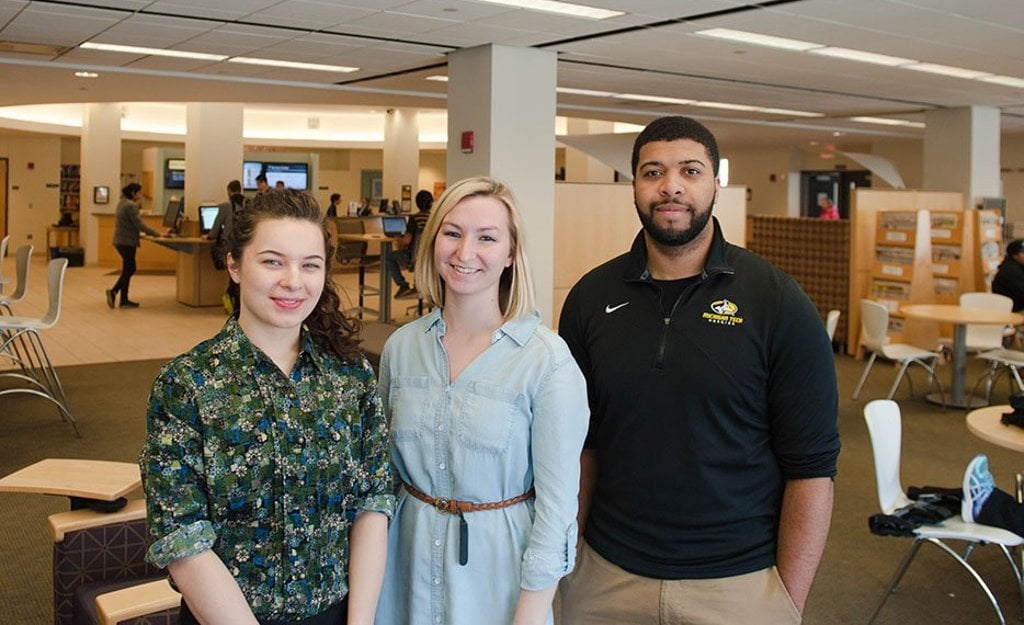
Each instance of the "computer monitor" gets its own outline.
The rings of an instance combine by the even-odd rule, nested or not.
[[[179,199],[172,198],[168,203],[167,207],[164,214],[163,227],[176,231],[183,214],[183,207],[184,205],[183,198]]]
[[[199,206],[200,228],[200,233],[204,235],[209,233],[212,229],[219,212],[219,206],[215,204],[204,204]]]
[[[404,217],[396,216],[384,216],[382,219],[382,226],[383,232],[386,236],[393,237],[404,235],[406,232],[406,221]]]

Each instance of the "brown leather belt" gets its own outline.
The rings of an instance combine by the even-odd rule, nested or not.
[[[497,502],[479,503],[442,498],[431,497],[407,483],[403,482],[403,486],[411,496],[430,505],[441,512],[454,515],[478,511],[502,509],[525,501],[535,496],[535,489],[531,488],[526,492],[515,497]]]

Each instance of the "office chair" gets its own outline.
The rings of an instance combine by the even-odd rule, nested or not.
[[[1013,571],[1021,600],[1021,614],[1024,618],[1024,589],[1020,569],[1009,551],[1010,547],[1020,547],[1024,542],[1023,538],[1009,531],[976,523],[966,523],[957,515],[934,525],[920,525],[909,538],[914,540],[867,624],[874,622],[888,599],[892,595],[923,544],[932,544],[951,557],[970,575],[986,595],[1002,625],[1006,622],[999,604],[988,585],[968,560],[977,546],[989,544],[998,545]],[[897,403],[890,400],[874,400],[865,405],[864,412],[872,447],[879,506],[883,514],[890,514],[912,502],[904,493],[900,479],[901,433],[901,414]],[[963,557],[947,544],[948,540],[962,541],[966,544]]]
[[[15,254],[16,258],[16,284],[15,289],[10,296],[0,297],[0,307],[9,315],[13,315],[11,305],[20,301],[24,298],[27,288],[27,282],[31,256],[34,249],[32,245],[24,245],[19,247]]]
[[[77,436],[81,437],[77,422],[70,411],[65,393],[56,370],[52,363],[41,337],[41,332],[51,328],[59,321],[64,277],[68,262],[67,258],[57,258],[48,262],[48,276],[49,307],[44,316],[39,318],[8,315],[0,315],[0,356],[17,365],[19,369],[0,372],[0,378],[10,379],[27,384],[0,390],[0,396],[19,393],[31,394],[48,400],[58,408],[62,419],[71,423]]]
[[[889,311],[884,305],[863,298],[860,303],[861,313],[863,346],[872,352],[851,398],[856,400],[876,359],[880,354],[883,358],[900,363],[900,369],[886,397],[892,399],[909,366],[913,364],[919,365],[929,373],[929,381],[938,385],[944,401],[944,391],[935,374],[934,368],[937,364],[940,354],[915,347],[908,344],[890,343],[888,335]],[[911,394],[913,394],[912,381],[907,377],[911,384]],[[932,361],[930,366],[927,361]]]

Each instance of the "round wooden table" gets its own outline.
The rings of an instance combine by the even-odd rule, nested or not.
[[[946,400],[946,406],[964,408],[984,405],[983,401],[976,398],[968,398],[965,391],[966,353],[966,324],[1001,325],[1018,325],[1024,322],[1024,316],[1012,312],[959,306],[954,304],[941,305],[935,304],[921,304],[900,306],[900,312],[908,318],[953,324],[954,329],[951,364],[952,368],[952,381],[950,393]],[[940,394],[932,393],[927,398],[936,403],[942,403]]]
[[[970,432],[979,438],[999,446],[1020,452],[1024,452],[1024,428],[1010,425],[1003,425],[1000,420],[1003,414],[1013,412],[1012,408],[1008,405],[994,405],[970,411],[966,418],[967,427]]]

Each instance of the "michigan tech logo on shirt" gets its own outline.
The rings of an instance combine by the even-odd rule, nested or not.
[[[744,320],[742,316],[737,316],[738,306],[734,303],[727,299],[720,299],[711,303],[710,308],[711,312],[704,312],[701,317],[710,323],[723,325],[734,326],[742,324]]]

